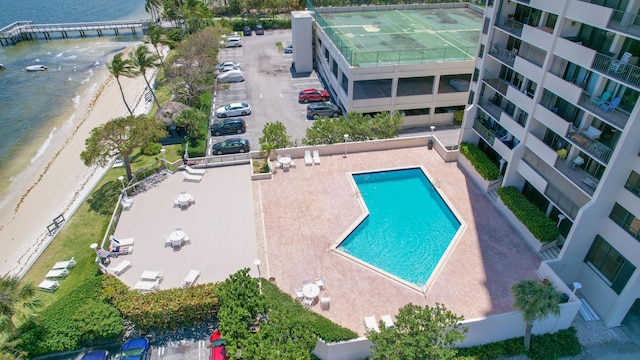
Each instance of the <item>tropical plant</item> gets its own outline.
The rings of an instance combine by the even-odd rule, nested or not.
[[[557,239],[560,234],[556,223],[537,207],[514,186],[497,188],[497,192],[501,200],[504,204],[532,234],[537,239],[542,243],[549,243]]]
[[[122,76],[128,77],[132,77],[136,76],[136,72],[130,60],[123,58],[124,53],[120,52],[115,55],[111,63],[107,63],[106,65],[111,74],[115,77],[121,93],[122,99],[130,115],[134,115],[126,100],[119,77]]]
[[[462,326],[461,321],[465,319],[446,309],[444,305],[438,303],[434,306],[421,307],[410,303],[399,309],[394,328],[386,328],[381,321],[380,332],[369,330],[365,336],[375,344],[371,359],[452,359],[457,356],[457,350],[452,346],[465,339],[466,327]]]
[[[492,181],[498,179],[500,173],[499,169],[477,145],[467,142],[462,142],[460,145],[459,150],[462,155],[469,160],[471,164],[481,177],[482,176],[485,180]]]
[[[525,349],[529,350],[531,342],[531,331],[535,321],[544,319],[551,315],[560,316],[560,305],[562,293],[556,290],[546,278],[544,281],[540,282],[536,280],[522,280],[515,284],[511,288],[511,292],[514,297],[514,307],[521,311],[523,319],[526,323],[525,330],[524,343]]]
[[[151,23],[153,24],[159,17],[160,9],[162,8],[163,0],[145,0],[145,11],[151,15]]]
[[[147,34],[149,43],[153,45],[159,60],[162,67],[163,65],[163,59],[161,54],[159,50],[159,45],[161,44],[169,46],[173,46],[174,42],[166,36],[162,27],[150,24]]]
[[[150,52],[146,45],[139,45],[134,51],[130,52],[129,57],[133,66],[136,70],[136,75],[142,75],[146,83],[148,90],[150,91],[157,106],[159,109],[161,107],[149,82],[146,76],[147,70],[155,68],[159,65],[159,56]]]
[[[279,148],[284,148],[290,145],[291,141],[290,137],[287,133],[285,125],[279,121],[266,123],[263,129],[263,136],[258,139],[261,146],[261,155],[265,156],[265,164],[267,164],[270,158],[272,152]]]
[[[203,112],[197,109],[183,109],[174,120],[176,126],[186,128],[189,139],[196,139],[200,137],[202,133],[199,124],[206,122],[208,116]]]
[[[123,158],[127,176],[127,180],[131,180],[132,176],[130,160],[129,158],[135,150],[150,142],[155,142],[168,135],[162,121],[153,117],[147,117],[143,115],[114,118],[106,123],[95,128],[91,131],[90,135],[85,141],[85,150],[81,152],[80,157],[87,166],[94,165],[104,166],[114,157],[119,156]]]
[[[35,287],[30,283],[20,284],[17,276],[5,276],[0,279],[0,331],[13,335],[18,332],[14,321],[18,318],[24,318],[26,315],[23,310],[33,310],[42,306],[41,299],[35,295]]]
[[[346,117],[330,118],[322,118],[315,120],[312,126],[306,130],[306,135],[302,142],[307,145],[332,144],[344,141],[344,134],[348,134],[351,141],[365,141],[369,140],[393,138],[397,136],[397,132],[401,129],[403,121],[403,117],[398,111],[392,115],[388,112],[379,113],[372,116],[356,112],[348,112]]]

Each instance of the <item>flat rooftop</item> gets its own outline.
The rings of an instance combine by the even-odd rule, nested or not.
[[[431,62],[469,61],[475,58],[482,22],[482,15],[467,8],[445,8],[437,9],[389,10],[346,12],[323,12],[323,9],[318,9],[316,20],[352,66],[370,66],[390,64],[405,64]]]

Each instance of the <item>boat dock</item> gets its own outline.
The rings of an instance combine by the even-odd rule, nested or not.
[[[87,34],[95,31],[98,36],[109,35],[119,36],[121,31],[130,31],[134,35],[139,31],[144,34],[149,26],[149,20],[123,20],[121,21],[89,22],[79,23],[43,24],[34,24],[33,21],[17,21],[0,29],[0,45],[5,46],[14,45],[24,40],[37,40],[41,34],[47,40],[52,39],[52,36],[59,35],[60,38],[68,38],[70,33],[77,33],[84,38]]]

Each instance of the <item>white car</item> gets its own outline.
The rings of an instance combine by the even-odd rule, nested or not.
[[[239,70],[231,70],[222,73],[216,77],[218,83],[230,83],[243,82],[245,79],[243,73]]]
[[[222,118],[233,116],[243,116],[251,114],[251,106],[247,103],[232,103],[222,107],[218,108],[216,111],[216,116]]]
[[[240,66],[239,63],[238,63],[234,61],[226,61],[228,62],[223,62],[215,66],[217,70],[222,70],[223,68],[230,67],[235,67],[239,69]]]
[[[233,66],[227,66],[220,69],[218,69],[218,73],[221,74],[230,71],[234,70],[239,71],[240,71],[239,67]]]
[[[227,48],[236,47],[242,47],[242,42],[240,38],[232,37],[231,37],[224,40],[220,41],[220,44],[225,47]]]

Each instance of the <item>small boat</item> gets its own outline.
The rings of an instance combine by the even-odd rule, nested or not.
[[[5,69],[4,65],[0,63],[0,70],[4,70]]]
[[[44,71],[48,70],[48,67],[43,65],[32,65],[24,68],[24,70],[29,71]]]

